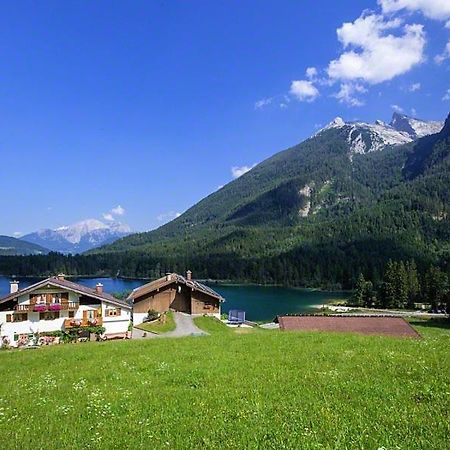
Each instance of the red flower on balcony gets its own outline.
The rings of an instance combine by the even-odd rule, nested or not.
[[[60,311],[61,309],[61,304],[57,303],[53,303],[49,305],[49,310],[52,311]]]
[[[77,327],[81,326],[81,320],[77,319],[75,319],[70,322],[71,326],[73,326]]]
[[[98,320],[95,318],[91,319],[88,320],[89,325],[94,326],[98,324]]]
[[[45,312],[47,310],[47,306],[44,304],[36,304],[33,309],[36,312]]]

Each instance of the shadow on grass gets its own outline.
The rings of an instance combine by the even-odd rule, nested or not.
[[[429,327],[431,328],[450,329],[450,318],[432,318],[430,319],[413,319],[409,320],[409,323],[414,326]]]

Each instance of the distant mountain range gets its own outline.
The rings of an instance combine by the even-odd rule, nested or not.
[[[176,219],[154,231],[132,235],[110,245],[95,249],[89,253],[108,253],[119,261],[119,255],[142,255],[165,266],[189,264],[199,277],[283,282],[291,284],[318,285],[324,280],[336,287],[353,284],[360,270],[377,278],[389,258],[402,259],[414,258],[420,264],[426,265],[433,261],[450,259],[450,116],[446,122],[430,122],[394,113],[389,125],[379,120],[372,124],[361,122],[346,122],[339,117],[307,140],[267,159],[242,176],[202,200]]]
[[[96,247],[112,243],[118,239],[130,234],[131,230],[129,226],[118,222],[105,223],[95,219],[87,219],[68,226],[60,227],[56,229],[43,229],[26,235],[20,238],[20,240],[40,246],[52,251],[63,253],[81,253]]]
[[[49,250],[38,245],[23,241],[22,240],[7,236],[0,236],[0,256],[21,255],[35,255],[48,254]]]

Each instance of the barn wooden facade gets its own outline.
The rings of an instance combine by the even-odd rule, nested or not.
[[[134,290],[127,299],[133,303],[133,320],[134,324],[138,324],[143,321],[149,310],[153,310],[162,313],[171,310],[182,312],[189,314],[204,314],[220,316],[221,310],[221,303],[225,300],[222,296],[207,286],[192,279],[192,274],[188,270],[186,277],[173,273],[168,274],[160,279],[153,281]]]

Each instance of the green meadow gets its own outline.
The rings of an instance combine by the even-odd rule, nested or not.
[[[410,340],[340,334],[305,333],[284,333],[276,331],[236,332],[207,317],[195,321],[211,335],[204,337],[138,340],[63,345],[30,350],[0,352],[0,449],[6,449],[239,449],[441,449],[448,448],[450,432],[450,329],[428,323],[415,325],[424,339]]]

